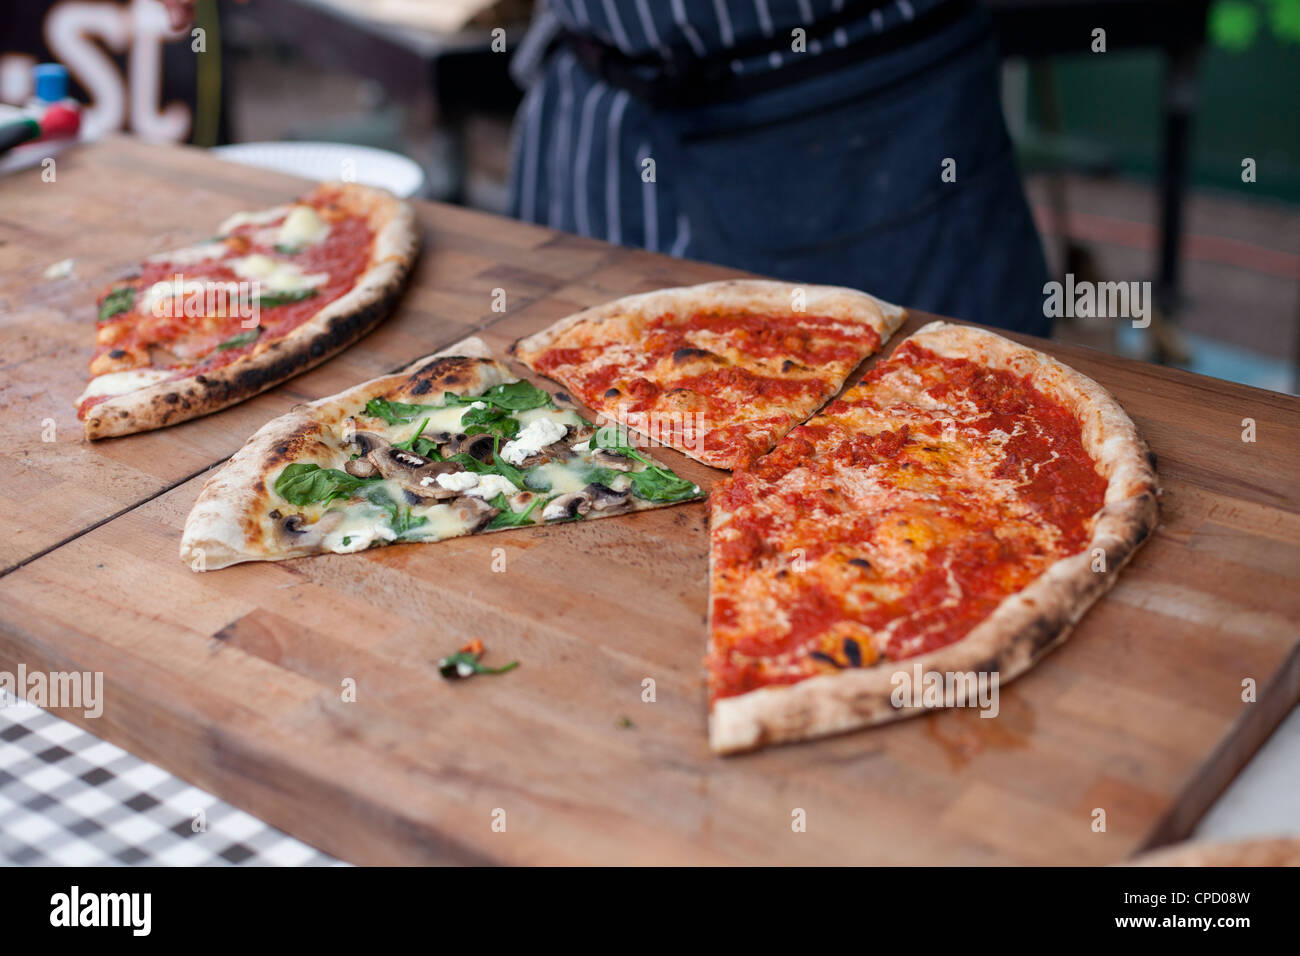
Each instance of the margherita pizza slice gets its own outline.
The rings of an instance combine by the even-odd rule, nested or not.
[[[418,235],[411,207],[386,192],[354,184],[324,184],[296,203],[229,217],[213,237],[188,248],[149,257],[132,278],[114,283],[99,299],[97,347],[90,367],[94,377],[76,402],[89,439],[123,435],[175,424],[233,405],[314,366],[359,339],[390,311],[417,256]]]
[[[735,468],[770,450],[793,426],[803,421],[839,390],[861,360],[874,353],[905,318],[903,310],[851,289],[741,279],[672,289],[623,298],[576,314],[516,343],[511,351],[532,369],[562,383],[591,409],[714,467]]]
[[[180,556],[196,570],[211,570],[246,561],[282,559],[322,553],[350,553],[397,542],[425,542],[517,527],[604,517],[701,498],[701,490],[631,445],[616,425],[597,429],[562,400],[513,375],[472,338],[448,354],[427,357],[396,374],[369,381],[340,394],[303,405],[268,423],[205,485],[185,525]]]
[[[935,321],[907,340],[862,381],[790,434],[773,452],[714,486],[711,497],[711,641],[708,659],[711,746],[722,753],[826,734],[915,714],[933,702],[895,693],[915,674],[937,674],[945,687],[954,675],[991,674],[1005,684],[1059,643],[1150,533],[1158,519],[1153,459],[1126,413],[1100,385],[1043,354],[982,330]]]

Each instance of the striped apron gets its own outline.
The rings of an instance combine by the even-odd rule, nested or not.
[[[1045,337],[1051,328],[1043,313],[1044,257],[1020,183],[1000,107],[997,54],[985,11],[967,3],[934,30],[910,31],[904,44],[872,42],[937,19],[935,10],[952,0],[902,0],[878,5],[834,0],[548,0],[514,59],[512,70],[527,89],[514,129],[511,200],[515,217],[611,242],[722,264],[796,282],[825,283],[859,288],[915,308]],[[569,42],[552,42],[560,32],[593,40],[627,57],[710,60],[746,83],[799,66],[799,79],[719,102],[655,103],[601,77]],[[835,61],[826,71],[806,70],[806,57]],[[805,29],[806,50],[791,50],[792,30]]]

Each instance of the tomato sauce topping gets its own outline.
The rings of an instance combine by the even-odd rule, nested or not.
[[[1103,505],[1107,483],[1084,446],[1081,425],[1067,406],[1038,390],[1028,378],[960,359],[943,358],[907,342],[863,380],[867,388],[906,365],[921,377],[926,395],[953,410],[929,413],[952,418],[965,436],[988,442],[999,431],[1004,454],[991,477],[1014,482],[1016,499],[1028,507],[1029,517],[1009,518],[979,485],[950,487],[938,502],[908,493],[909,481],[927,473],[941,488],[948,472],[922,448],[943,430],[924,424],[850,435],[819,420],[793,430],[775,450],[714,487],[713,506],[731,514],[728,533],[715,539],[714,649],[709,659],[711,689],[715,699],[774,684],[793,683],[826,671],[827,664],[808,655],[833,640],[837,625],[847,624],[859,634],[889,634],[878,649],[887,659],[900,660],[940,648],[965,637],[1007,597],[1035,580],[1052,562],[1086,547],[1094,515]],[[883,575],[862,556],[885,530],[885,515],[851,510],[828,477],[862,470],[885,488],[897,488],[898,509],[889,520],[917,521],[930,530],[930,540],[903,541],[919,558]],[[731,593],[752,574],[768,575],[785,619],[745,625]],[[802,549],[811,573],[789,574],[771,570],[795,548]],[[778,482],[800,465],[809,467],[819,480],[786,490]],[[846,415],[852,408],[837,401],[826,411]],[[1036,526],[1055,532],[1045,539],[1031,529]],[[841,568],[842,580],[826,570]]]
[[[99,327],[115,326],[111,341],[98,347],[95,356],[116,350],[137,350],[183,343],[192,349],[196,341],[203,355],[179,354],[172,381],[223,367],[249,354],[262,345],[287,335],[351,289],[369,262],[374,235],[367,221],[361,216],[341,216],[337,210],[328,210],[328,196],[314,202],[331,226],[327,238],[290,256],[275,250],[273,242],[256,238],[259,231],[270,230],[275,222],[242,226],[216,246],[212,258],[177,264],[162,258],[145,261],[137,278],[114,286],[117,290],[127,284],[136,291],[131,309],[98,322]],[[230,258],[259,253],[277,260],[294,262],[305,274],[326,274],[329,278],[308,297],[278,305],[259,305],[259,334],[246,343],[217,348],[246,331],[238,300],[227,293],[204,289],[204,305],[213,304],[216,308],[197,316],[185,316],[183,308],[169,309],[176,315],[142,315],[137,307],[142,297],[158,282],[169,282],[179,275],[184,282],[238,283],[240,279],[228,264]],[[89,407],[108,396],[96,396],[83,403],[80,415]],[[173,301],[179,308],[191,297],[188,289]]]

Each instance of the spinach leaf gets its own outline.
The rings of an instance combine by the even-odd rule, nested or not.
[[[531,518],[533,512],[544,500],[539,496],[534,498],[525,511],[517,513],[512,510],[508,500],[504,494],[499,494],[489,501],[491,505],[499,509],[500,513],[494,517],[489,525],[489,529],[530,525],[534,523]]]
[[[547,492],[551,490],[552,484],[545,474],[540,471],[540,466],[529,469],[524,476],[524,486],[529,490],[540,492]]]
[[[443,459],[439,451],[439,444],[431,439],[421,437],[414,440],[409,447],[410,450],[432,461],[442,461]]]
[[[408,450],[434,461],[442,461],[441,457],[437,450],[437,443],[421,437],[430,420],[426,417],[412,436],[403,442],[394,443],[393,448]]]
[[[467,470],[475,474],[482,474],[495,473],[493,465],[485,463],[463,452],[461,452],[449,457],[448,461],[459,464]]]
[[[436,406],[411,404],[390,401],[380,398],[376,398],[367,402],[364,410],[366,415],[384,420],[388,425],[404,424],[409,423],[422,413],[436,408]]]
[[[301,251],[301,247],[285,244],[277,244],[273,247],[276,252],[285,255],[293,255]]]
[[[518,488],[522,489],[525,488],[525,475],[521,470],[502,459],[499,454],[494,453],[494,459],[496,472],[510,481]]]
[[[368,489],[364,494],[365,499],[388,512],[390,519],[390,527],[399,540],[412,530],[426,524],[429,519],[425,516],[413,516],[410,507],[400,506],[388,493],[383,486]]]
[[[483,652],[462,651],[439,660],[439,671],[441,676],[446,679],[463,679],[476,674],[485,674],[492,675],[505,673],[519,666],[519,661],[512,661],[498,668],[492,668],[482,664],[480,660]]]
[[[548,393],[526,381],[495,385],[479,395],[471,396],[459,396],[447,391],[444,396],[444,404],[449,405],[469,405],[480,401],[499,408],[519,411],[548,405],[552,402]]]
[[[301,506],[316,502],[327,503],[337,498],[350,497],[362,486],[382,479],[364,479],[355,477],[337,469],[323,469],[314,463],[296,463],[288,466],[283,470],[274,483],[274,491],[289,503]]]
[[[285,290],[260,294],[257,299],[258,304],[260,308],[272,308],[304,300],[316,296],[319,290],[314,289],[301,289],[299,290]]]
[[[625,436],[625,429],[617,425],[610,425],[599,429],[595,432],[590,440],[590,450],[605,449],[649,465],[653,464],[649,458],[638,451],[627,442]]]
[[[697,496],[701,493],[699,487],[677,476],[663,467],[652,465],[641,471],[627,473],[632,483],[632,492],[636,497],[653,501],[677,501]]]
[[[104,299],[100,306],[98,318],[102,321],[127,311],[132,308],[135,298],[135,290],[129,286],[124,286],[112,290]]]
[[[486,433],[508,441],[516,436],[520,427],[518,422],[507,410],[491,406],[480,408],[470,408],[462,414],[461,421],[466,435]]]
[[[252,343],[257,340],[261,333],[261,327],[256,327],[239,333],[224,341],[216,346],[216,350],[223,351],[244,346]]]
[[[591,467],[584,473],[583,478],[587,483],[595,483],[603,485],[607,487],[611,487],[611,482],[618,478],[621,473],[613,469],[597,467]]]

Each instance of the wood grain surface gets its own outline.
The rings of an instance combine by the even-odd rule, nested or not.
[[[1157,452],[1164,491],[1160,529],[1064,647],[1002,693],[998,718],[948,711],[869,731],[727,759],[709,755],[705,731],[706,507],[701,503],[569,525],[194,574],[177,557],[180,530],[205,476],[260,425],[296,402],[329,394],[477,331],[497,349],[578,308],[633,292],[736,275],[728,270],[615,247],[450,207],[418,204],[427,245],[411,289],[393,317],[342,356],[242,406],[160,432],[87,445],[70,406],[85,382],[96,288],[146,254],[205,235],[229,211],[282,201],[307,187],[288,178],[232,166],[193,151],[117,140],[63,155],[54,184],[31,172],[0,180],[0,298],[4,377],[0,385],[0,517],[12,533],[0,539],[0,669],[104,671],[104,716],[61,715],[328,851],[358,863],[1109,863],[1184,835],[1300,695],[1300,400],[1077,349],[1046,348],[1114,392]],[[488,663],[519,659],[521,667],[505,676],[449,684],[437,677],[437,660],[473,636],[485,641]],[[664,449],[667,464],[707,486],[721,474]],[[74,256],[73,278],[44,279],[46,266]],[[506,290],[506,314],[492,312],[492,290]],[[1257,441],[1242,442],[1242,419],[1256,420]],[[930,317],[914,315],[886,350]],[[1245,679],[1258,685],[1256,702],[1241,699]],[[55,441],[41,441],[44,419],[55,420]],[[1105,810],[1106,831],[1093,831],[1096,809]]]

